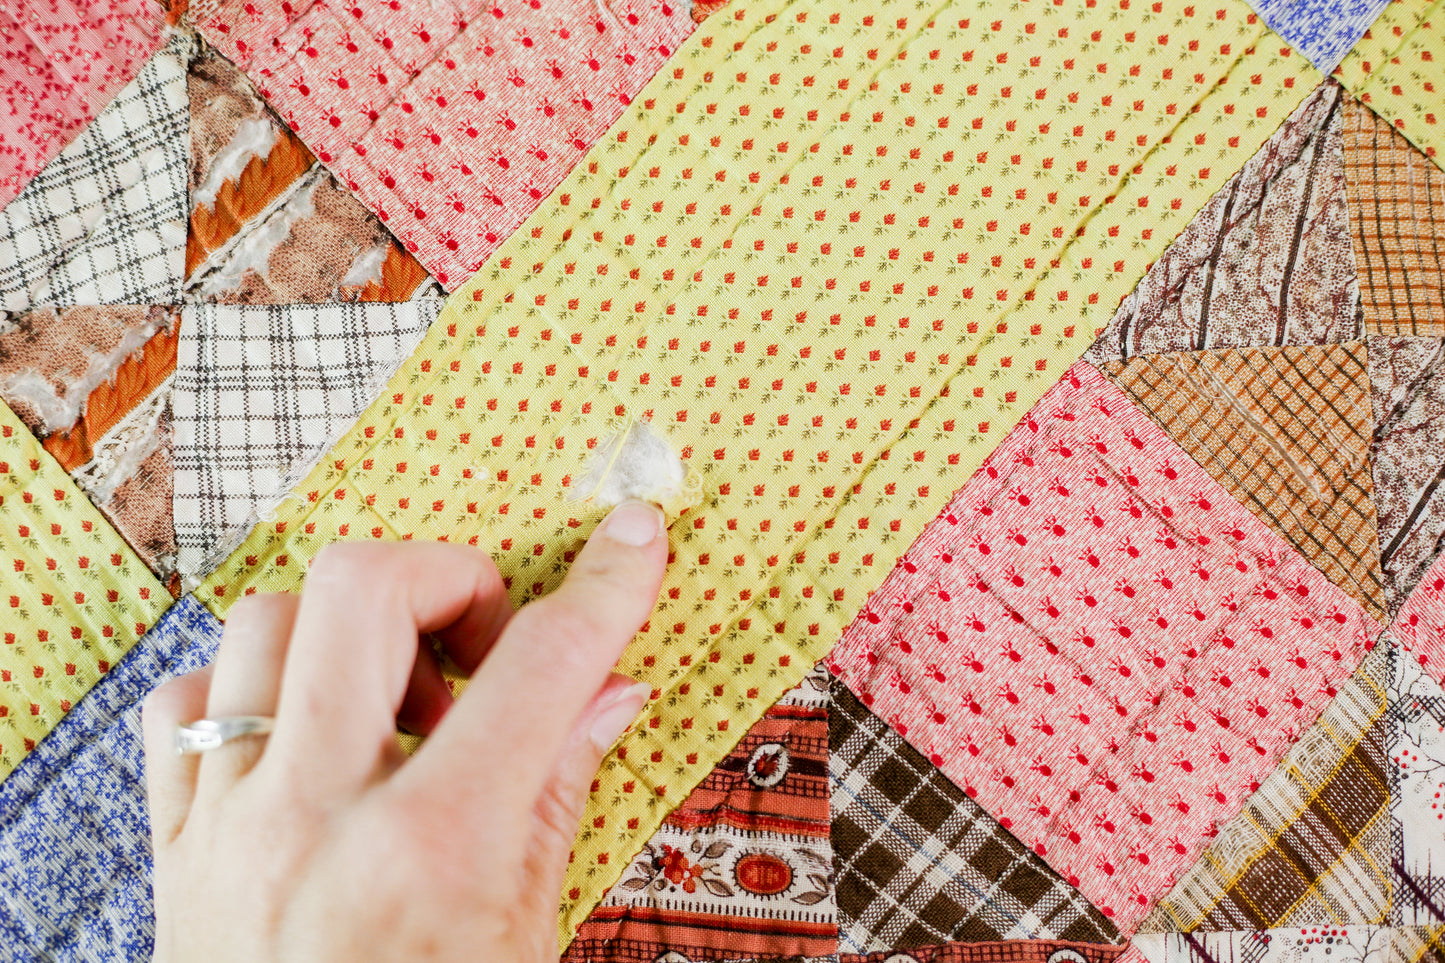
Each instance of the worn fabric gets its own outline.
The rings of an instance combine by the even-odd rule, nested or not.
[[[1105,365],[1103,371],[1122,388],[1223,487],[1375,617],[1385,619],[1387,600],[1382,581],[1369,455],[1373,424],[1366,347],[1362,341],[1339,345],[1249,349],[1144,356]]]
[[[1242,812],[1220,828],[1218,835],[1139,928],[1144,931],[1229,931],[1291,926],[1336,926],[1389,923],[1393,874],[1391,863],[1391,761],[1386,755],[1394,718],[1385,711],[1392,682],[1389,647],[1382,644],[1370,653],[1310,728],[1247,801]]]
[[[1100,321],[1183,224],[1318,83],[1317,73],[1232,0],[1182,23],[1138,3],[1099,27],[1102,47],[1076,26],[1087,6],[1042,5],[1026,23],[977,20],[961,6],[921,16],[902,0],[869,5],[762,0],[707,19],[588,157],[454,298],[413,357],[348,435],[204,585],[201,597],[220,612],[245,591],[296,587],[313,553],[336,538],[396,533],[493,545],[518,602],[553,586],[602,511],[566,498],[591,449],[643,416],[696,472],[698,503],[672,527],[675,558],[657,614],[620,663],[662,694],[626,741],[628,764],[605,760],[583,825],[604,810],[637,818],[636,826],[578,843],[564,894],[563,942],[662,821],[769,706],[821,657],[912,537],[1092,337]],[[1081,135],[1055,117],[1073,99],[1092,105]],[[1159,88],[1135,109],[1137,82],[1117,49]],[[1230,67],[1212,62],[1227,45]],[[695,735],[673,738],[687,719]]]
[[[0,208],[4,208],[38,172],[72,140],[134,77],[161,43],[164,14],[156,0],[31,0],[0,12],[0,47],[6,51],[0,66],[0,188]]]
[[[1445,30],[1445,0],[1393,0],[1340,64],[1338,75],[1345,87],[1438,165],[1445,165],[1445,113],[1441,101],[1441,91],[1445,91],[1445,44],[1440,33]]]
[[[1322,73],[1330,74],[1376,19],[1389,0],[1251,0],[1251,4],[1269,25],[1297,50],[1309,58]]]
[[[1389,752],[1396,779],[1391,808],[1394,825],[1392,866],[1395,876],[1395,923],[1438,926],[1445,923],[1445,834],[1441,827],[1445,820],[1445,695],[1438,680],[1440,666],[1421,663],[1411,612],[1402,612],[1402,624],[1395,632],[1412,646],[1396,654],[1392,684],[1392,707]],[[1441,604],[1438,588],[1430,586],[1435,595],[1430,601],[1435,623],[1439,625]]]
[[[685,3],[630,4],[618,10],[589,0],[550,0],[545,9],[468,1],[443,7],[420,1],[358,0],[343,9],[312,1],[268,10],[237,0],[200,0],[191,7],[196,26],[218,49],[255,79],[263,96],[292,124],[313,152],[384,221],[447,289],[456,288],[540,204],[693,29]]]
[[[1352,231],[1366,330],[1378,334],[1417,335],[1445,335],[1445,173],[1392,128],[1386,121],[1351,97],[1344,102],[1343,159]]]
[[[1341,108],[1347,97],[1333,81],[1317,87],[1290,117],[1185,227],[1120,305],[1085,357],[1096,364],[1156,353],[1262,345],[1324,344],[1360,338],[1359,299],[1355,262],[1349,239],[1346,184],[1341,164]]]
[[[287,479],[321,452],[354,421],[436,318],[439,300],[383,304],[290,305],[260,306],[187,305],[184,310],[172,400],[175,468],[174,510],[179,570],[185,578],[205,575],[211,556],[285,492]]]
[[[175,368],[179,315],[170,308],[138,306],[109,306],[30,310],[9,316],[0,330],[0,395],[99,508],[110,518],[149,568],[164,582],[174,575],[175,541],[170,500],[172,482],[168,405],[170,378]]]
[[[1082,360],[1047,394],[911,547],[829,656],[830,669],[878,713],[1128,932],[1195,859],[1216,822],[1232,816],[1355,666],[1381,628],[1376,621],[1225,491],[1118,388]]]
[[[190,217],[186,251],[187,299],[225,303],[291,303],[337,301],[400,301],[437,292],[424,269],[356,198],[343,189],[263,100],[248,78],[217,52],[207,46],[189,67],[188,86],[191,109]]]
[[[186,232],[187,101],[185,75],[192,40],[177,33],[99,115],[0,212],[0,309],[17,310],[37,306],[174,303],[179,302]]]
[[[145,792],[140,703],[151,690],[172,677],[201,668],[212,659],[220,638],[221,624],[189,595],[170,608],[132,650],[113,667],[0,786],[0,959],[19,961],[145,960],[150,958],[154,937],[149,826]]]
[[[835,682],[829,723],[833,790],[835,871],[842,951],[871,953],[957,941],[967,943],[1009,939],[1067,940],[1109,944],[1120,942],[1118,930],[1105,916],[942,773],[939,768],[863,705],[847,688]]]
[[[834,862],[830,838],[829,785],[829,677],[819,667],[774,705],[678,808],[669,815],[579,931],[562,959],[570,963],[651,963],[670,954],[689,960],[733,960],[742,957],[813,957],[838,951],[838,924],[831,880]],[[601,814],[587,831],[609,832],[608,817]]]
[[[1397,610],[1439,554],[1445,535],[1445,492],[1439,488],[1445,479],[1445,465],[1439,455],[1445,445],[1445,342],[1438,338],[1372,337],[1368,340],[1374,431],[1371,455],[1382,569],[1392,612]]]
[[[1445,958],[1444,927],[1329,926],[1325,925],[1245,932],[1140,934],[1131,947],[1140,953],[1142,963],[1219,963],[1224,960],[1245,963],[1375,963],[1382,960],[1391,963],[1438,963]]]
[[[171,597],[11,410],[0,403],[0,562],[6,575],[0,594],[0,639],[0,780],[22,761],[85,693],[122,657],[171,602]]]

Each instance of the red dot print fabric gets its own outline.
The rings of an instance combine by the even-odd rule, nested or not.
[[[830,656],[830,666],[867,704],[1128,932],[1195,857],[1218,821],[1229,818],[1359,663],[1381,626],[1232,497],[1092,366],[1080,361],[1035,407],[911,547]]]
[[[693,29],[688,10],[671,0],[634,0],[613,4],[581,0],[497,0],[487,3],[429,3],[422,0],[362,0],[281,4],[212,0],[192,5],[192,18],[205,37],[249,74],[265,97],[310,148],[388,226],[448,290],[458,286],[541,203]]]
[[[161,44],[164,12],[155,0],[28,0],[0,8],[0,98],[0,208],[12,200],[39,170],[65,147],[132,78]]]

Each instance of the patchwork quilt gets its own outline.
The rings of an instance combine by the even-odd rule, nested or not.
[[[154,930],[138,706],[152,687],[211,661],[230,605],[253,591],[300,591],[313,555],[334,540],[461,540],[492,552],[518,605],[553,589],[603,511],[580,495],[611,467],[610,441],[640,425],[682,459],[689,477],[666,507],[673,558],[656,612],[619,663],[654,695],[597,773],[559,899],[558,946],[567,963],[1224,963],[1364,963],[1445,958],[1445,0],[870,0],[300,0],[29,0],[0,20],[0,382],[0,959],[148,959]]]

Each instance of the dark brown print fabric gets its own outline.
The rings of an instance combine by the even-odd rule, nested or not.
[[[1379,333],[1445,335],[1445,174],[1383,119],[1348,95],[1343,108],[1343,165],[1366,330]]]
[[[1438,338],[1374,337],[1369,339],[1369,366],[1375,427],[1371,455],[1383,576],[1393,614],[1439,553],[1445,536],[1445,419],[1445,342]]]
[[[829,719],[833,800],[832,834],[841,951],[862,954],[955,942],[980,942],[1026,938],[1110,944],[1121,940],[1117,929],[1102,913],[857,699],[844,685],[835,682]]]
[[[1239,500],[1377,617],[1385,615],[1386,599],[1381,576],[1369,451],[1372,413],[1364,343],[1194,352],[1147,356],[1103,365],[1104,372],[1126,390],[1181,446]]]
[[[1209,202],[1149,270],[1084,357],[1095,364],[1152,353],[1259,345],[1322,344],[1359,338],[1358,288],[1348,228],[1340,150],[1341,89],[1331,81],[1309,96],[1279,130]]]

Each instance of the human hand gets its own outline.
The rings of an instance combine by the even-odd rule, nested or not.
[[[567,858],[590,782],[604,753],[643,707],[648,688],[609,670],[655,605],[668,550],[661,511],[638,501],[616,508],[579,554],[560,589],[514,613],[495,565],[480,550],[438,543],[338,543],[316,556],[302,595],[255,595],[233,605],[215,664],[155,689],[143,709],[155,870],[158,961],[488,961],[526,963],[557,960],[556,911]],[[172,742],[177,723],[233,715],[275,716],[270,737],[239,739],[199,755],[176,756]],[[472,678],[454,704],[422,634],[433,633],[450,659]],[[430,736],[410,760],[399,750],[393,733],[397,721]]]

